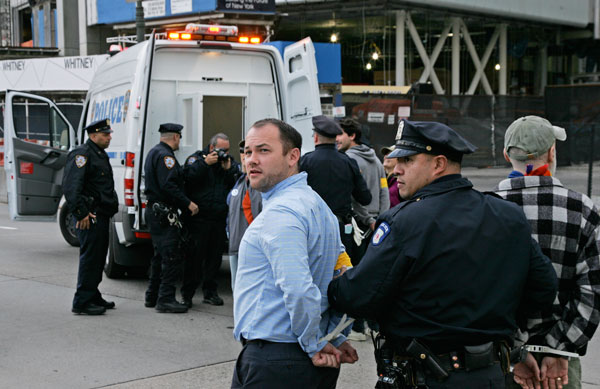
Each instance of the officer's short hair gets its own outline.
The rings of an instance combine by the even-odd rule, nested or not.
[[[226,134],[222,133],[217,133],[210,139],[209,144],[215,147],[219,139],[221,139],[229,142],[229,138]]]
[[[300,150],[302,146],[302,137],[298,131],[293,127],[285,122],[278,119],[268,118],[257,121],[250,127],[256,128],[260,128],[266,125],[271,124],[275,126],[279,129],[279,133],[280,137],[283,147],[283,152],[285,156],[292,148],[297,148]]]
[[[361,138],[362,134],[361,125],[355,118],[347,117],[340,120],[339,123],[345,133],[349,136],[355,135],[354,142],[361,145]]]

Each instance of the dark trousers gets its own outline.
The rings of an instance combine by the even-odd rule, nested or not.
[[[470,371],[462,370],[453,371],[449,373],[449,377],[445,380],[441,382],[434,377],[430,376],[426,376],[426,383],[429,389],[461,389],[465,388],[474,389],[492,388],[497,389],[505,389],[505,375],[501,367],[499,361],[492,366],[480,369]]]
[[[145,296],[147,301],[156,301],[159,303],[175,302],[176,288],[176,283],[180,280],[183,266],[183,257],[181,251],[181,241],[179,229],[177,227],[166,225],[161,226],[160,221],[152,211],[146,211],[146,220],[150,230],[154,251],[154,255],[151,261],[149,285]]]
[[[203,291],[205,295],[209,292],[216,292],[218,285],[216,280],[218,272],[222,262],[222,257],[225,244],[225,219],[216,221],[208,220],[197,220],[191,219],[188,223],[192,243],[190,256],[186,259],[183,282],[181,293],[184,298],[191,299],[194,295],[201,282]]]
[[[353,240],[353,230],[348,234],[345,233],[345,223],[339,222],[340,236],[342,243],[345,247],[346,252],[350,258],[352,263],[354,262],[353,259],[354,254],[352,249],[356,246]]]
[[[90,228],[86,230],[77,229],[77,232],[80,244],[80,250],[79,265],[77,287],[73,302],[73,308],[80,309],[91,303],[97,302],[102,298],[100,293],[98,287],[102,279],[102,274],[108,249],[109,239],[109,216],[97,215],[95,223],[90,223]]]
[[[324,389],[335,388],[340,369],[321,367],[315,367],[308,356],[297,343],[277,343],[258,341],[251,341],[244,346],[237,360],[234,371],[231,388],[290,389]]]

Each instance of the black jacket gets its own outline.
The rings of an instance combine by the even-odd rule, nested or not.
[[[147,196],[149,204],[157,202],[161,202],[178,208],[186,211],[190,203],[190,199],[184,194],[184,179],[183,170],[177,160],[171,147],[164,142],[160,142],[150,150],[146,157],[144,166],[145,182],[145,192]]]
[[[417,192],[410,200],[400,204],[383,214],[365,255],[359,265],[331,283],[328,290],[329,300],[334,308],[358,317],[362,316],[378,320],[383,334],[401,350],[411,338],[417,338],[439,353],[458,350],[464,345],[475,345],[494,340],[511,340],[517,328],[517,320],[524,321],[526,313],[551,306],[558,288],[556,274],[549,260],[542,254],[538,245],[531,237],[530,227],[521,209],[517,206],[502,199],[473,190],[470,182],[459,175],[451,175],[440,178]]]
[[[224,170],[219,161],[212,165],[208,165],[204,160],[205,156],[209,154],[208,147],[203,150],[198,150],[187,158],[184,166],[185,182],[185,192],[189,198],[199,206],[199,213],[194,217],[198,219],[217,220],[226,220],[228,209],[226,201],[227,195],[235,183],[237,175],[239,171],[239,165],[232,160],[230,169]]]
[[[300,171],[306,171],[308,175],[307,181],[309,186],[321,196],[336,216],[344,217],[352,212],[351,196],[360,204],[366,205],[371,202],[372,196],[356,162],[345,154],[336,150],[335,144],[321,144],[316,146],[314,151],[304,155],[300,162]]]
[[[84,219],[90,212],[111,217],[118,211],[118,198],[114,188],[113,171],[107,154],[89,138],[84,144],[74,149],[68,154],[62,182],[62,186],[69,208],[78,221]]]

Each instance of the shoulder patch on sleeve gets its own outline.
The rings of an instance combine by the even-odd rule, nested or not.
[[[195,161],[196,163],[197,157],[193,156],[191,156],[187,159],[186,164],[188,165],[192,165]]]
[[[175,161],[174,157],[170,156],[165,156],[164,158],[164,162],[165,166],[169,169],[172,169],[175,165]]]
[[[373,246],[376,246],[380,244],[385,238],[389,233],[391,230],[390,225],[385,222],[381,222],[374,234],[373,235],[372,242],[371,242]]]
[[[78,168],[81,168],[85,166],[87,162],[87,157],[84,155],[76,155],[75,159],[75,163]]]

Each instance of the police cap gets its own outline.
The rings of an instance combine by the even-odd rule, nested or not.
[[[334,138],[338,135],[342,133],[342,129],[337,122],[323,115],[319,115],[312,118],[313,130],[319,134],[326,137],[330,138]]]
[[[449,127],[443,124],[435,122],[414,122],[402,119],[399,124],[396,139],[395,149],[386,158],[400,158],[422,153],[434,155],[445,155],[448,159],[459,162],[461,161],[463,155],[472,153],[476,150],[475,146]]]
[[[85,127],[85,129],[88,134],[97,133],[112,133],[113,131],[111,130],[110,123],[110,119],[106,118],[91,123]]]
[[[178,124],[170,123],[165,123],[160,125],[159,130],[160,133],[176,133],[180,135],[183,128],[183,126]]]

